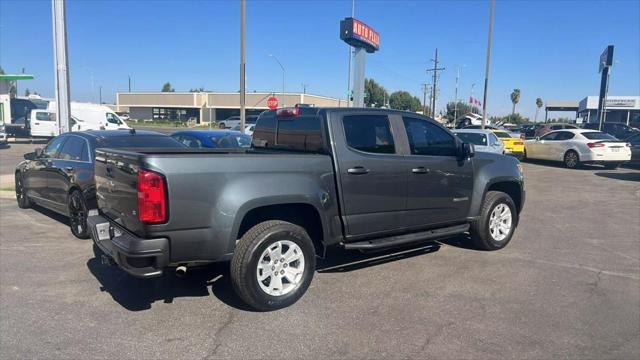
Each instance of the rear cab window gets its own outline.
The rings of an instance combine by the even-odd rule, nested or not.
[[[346,138],[347,144],[350,148],[360,151],[369,153],[386,154],[396,154],[394,140],[392,134],[388,117],[385,115],[346,115],[342,120]]]

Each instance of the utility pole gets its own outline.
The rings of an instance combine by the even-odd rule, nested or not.
[[[423,92],[423,114],[424,116],[428,116],[427,113],[427,103],[426,101],[427,93],[429,85],[425,83],[421,84],[421,85]]]
[[[303,89],[303,94],[306,94],[306,89],[308,85],[309,84],[303,83],[301,85]]]
[[[241,38],[240,45],[241,49],[240,56],[240,129],[241,133],[245,134],[245,118],[246,98],[245,100],[246,92],[245,86],[246,84],[246,75],[245,40],[245,14],[246,0],[241,0]]]
[[[486,64],[485,77],[484,87],[483,102],[483,110],[481,126],[482,129],[485,129],[486,119],[486,113],[488,93],[488,86],[490,75],[490,59],[492,40],[493,23],[494,11],[495,0],[491,0],[490,5],[489,31],[488,36]]]
[[[285,96],[285,68],[276,56],[272,54],[269,54],[270,57],[274,58],[274,59],[282,69],[282,101],[283,107],[286,107]]]
[[[432,69],[428,69],[425,71],[429,72],[433,72],[433,76],[432,85],[433,83],[432,92],[432,98],[431,102],[432,110],[431,108],[432,117],[435,118],[436,104],[437,78],[438,80],[438,71],[443,71],[445,70],[444,66],[443,68],[438,68],[438,62],[439,64],[438,55],[438,50],[436,47],[435,54],[435,59],[431,59],[432,62],[433,60],[434,65]]]
[[[128,75],[128,91],[130,94],[131,90],[131,77],[132,76]]]
[[[100,84],[99,89],[99,104],[102,104],[102,87]]]
[[[352,46],[348,44],[348,79],[347,100],[347,107],[350,107],[351,89],[351,80],[352,58]],[[355,9],[355,0],[352,0],[352,10],[351,15],[352,19],[354,17]]]
[[[67,48],[65,4],[64,0],[52,0],[52,5],[54,56],[55,72],[56,76],[55,87],[56,85],[55,93],[57,105],[57,116],[60,133],[67,132],[70,128],[70,105],[69,78],[68,74],[69,70],[67,56]]]

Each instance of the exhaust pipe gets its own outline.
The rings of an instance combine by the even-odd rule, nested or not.
[[[177,277],[181,277],[185,276],[187,271],[187,267],[185,266],[178,266],[175,271],[175,273]]]

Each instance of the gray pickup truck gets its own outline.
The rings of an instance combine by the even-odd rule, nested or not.
[[[235,291],[249,305],[259,310],[273,310],[293,304],[303,295],[312,281],[317,257],[323,257],[328,245],[364,251],[390,248],[423,241],[430,241],[468,232],[476,248],[494,251],[505,246],[513,236],[525,198],[522,168],[516,159],[501,155],[474,152],[473,146],[462,142],[432,119],[414,113],[377,109],[296,107],[263,112],[257,121],[251,150],[187,149],[148,150],[97,149],[95,177],[99,211],[89,215],[88,222],[95,244],[126,272],[138,277],[157,277],[170,268],[182,274],[191,266],[230,260],[230,274]]]

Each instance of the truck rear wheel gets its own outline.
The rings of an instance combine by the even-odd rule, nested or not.
[[[312,280],[315,270],[315,251],[313,243],[305,230],[301,227],[284,221],[272,220],[257,224],[243,235],[236,247],[231,263],[231,278],[234,289],[240,298],[253,308],[263,311],[275,310],[286,307],[294,303],[304,295]]]
[[[510,242],[518,222],[518,215],[515,204],[509,195],[505,193],[497,191],[489,191],[486,195],[481,211],[480,218],[472,223],[470,231],[472,241],[479,249],[491,251],[500,249],[504,247]]]

